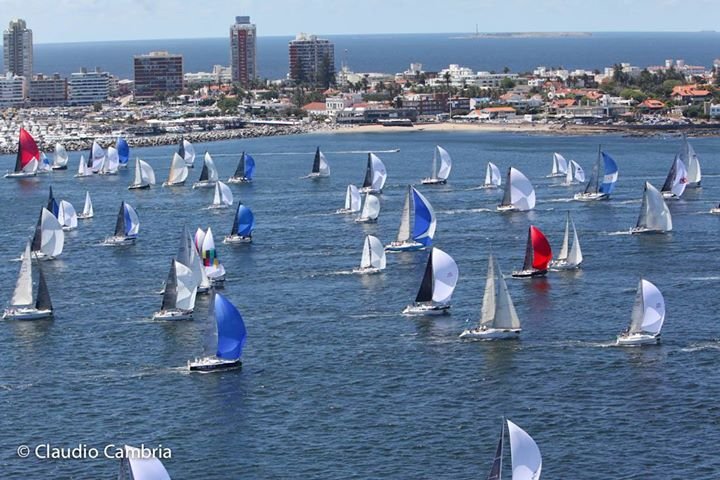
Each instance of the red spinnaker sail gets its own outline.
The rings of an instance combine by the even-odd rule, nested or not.
[[[18,150],[16,162],[16,171],[22,170],[33,158],[39,161],[40,157],[40,153],[37,145],[34,139],[24,128],[20,128]]]
[[[531,239],[533,250],[533,268],[540,270],[546,270],[552,257],[552,253],[550,245],[543,233],[535,226],[531,226],[530,229]]]

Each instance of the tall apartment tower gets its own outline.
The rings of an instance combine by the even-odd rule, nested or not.
[[[134,76],[135,88],[134,95],[136,99],[142,99],[146,100],[154,98],[158,94],[171,94],[181,92],[184,84],[183,69],[183,56],[179,54],[171,54],[165,51],[158,51],[147,54],[134,56]]]
[[[32,77],[33,49],[32,31],[28,29],[24,20],[20,19],[10,20],[8,29],[3,32],[3,56],[5,72],[24,77],[28,82]]]
[[[319,85],[333,83],[335,69],[334,46],[329,40],[317,38],[315,35],[307,35],[302,33],[297,35],[295,40],[289,42],[289,72],[288,77],[297,82],[314,84]]]
[[[256,50],[256,25],[250,22],[250,16],[235,16],[236,23],[230,27],[231,72],[231,77],[233,82],[238,82],[243,85],[246,85],[257,77]]]

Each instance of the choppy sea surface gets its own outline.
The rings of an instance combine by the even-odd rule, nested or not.
[[[670,203],[675,229],[668,235],[632,236],[625,233],[636,223],[644,180],[660,186],[681,143],[677,137],[625,138],[617,136],[551,137],[510,134],[405,132],[372,134],[319,134],[196,144],[199,155],[210,150],[224,179],[230,176],[243,149],[254,155],[258,167],[253,185],[232,185],[233,193],[256,213],[254,244],[232,247],[218,242],[231,229],[233,210],[209,211],[213,191],[155,187],[147,191],[127,191],[134,169],[104,178],[73,179],[80,153],[71,153],[70,170],[23,181],[0,180],[0,297],[10,299],[19,266],[17,261],[52,184],[56,198],[70,200],[80,211],[86,190],[93,198],[96,217],[66,235],[65,250],[57,260],[42,264],[57,313],[53,321],[0,322],[0,470],[2,478],[114,478],[119,464],[112,460],[45,460],[16,457],[19,444],[101,448],[110,443],[168,447],[173,457],[163,461],[173,479],[216,478],[478,478],[488,474],[502,417],[510,418],[534,437],[543,455],[543,477],[585,479],[713,478],[717,471],[720,330],[716,292],[720,283],[719,217],[707,213],[720,199],[719,139],[691,139],[704,167],[703,188]],[[241,371],[191,375],[182,370],[187,361],[208,351],[207,297],[199,297],[194,321],[164,322],[150,319],[161,303],[160,289],[183,227],[212,227],[228,277],[224,294],[241,310],[249,332]],[[376,234],[385,244],[396,236],[406,186],[428,175],[436,143],[448,149],[455,163],[447,186],[418,186],[438,214],[436,245],[454,257],[461,272],[450,315],[439,318],[407,318],[399,313],[416,295],[428,253],[391,254],[384,274],[366,277],[350,274],[360,260],[364,233]],[[567,209],[572,212],[586,260],[582,269],[530,281],[507,279],[523,328],[520,342],[464,342],[457,335],[479,318],[489,251],[493,250],[505,275],[522,264],[528,227],[532,223],[546,233],[555,252],[559,252]],[[548,177],[554,150],[576,160],[589,172],[600,144],[619,164],[619,181],[611,202],[588,204],[569,201],[581,187],[562,187]],[[616,334],[627,326],[640,275],[655,283],[665,296],[667,315],[661,345],[644,348],[611,347]],[[378,151],[389,173],[378,224],[362,226],[333,211],[342,206],[346,184],[363,181],[367,150]],[[480,189],[487,160],[521,169],[535,184],[539,204],[531,213],[499,214],[494,211],[502,193]],[[137,207],[141,222],[138,244],[121,249],[97,246],[112,231],[121,199]],[[174,146],[131,150],[154,166],[159,182],[166,177]],[[318,144],[331,164],[332,177],[319,181],[305,180]],[[13,168],[14,156],[2,156],[0,170]]]

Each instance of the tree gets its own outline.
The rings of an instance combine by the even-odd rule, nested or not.
[[[503,69],[503,72],[504,74],[508,74],[510,72],[510,68],[507,66],[506,65]]]
[[[216,103],[217,108],[224,114],[231,113],[236,113],[239,105],[239,101],[237,97],[231,97],[221,96]]]
[[[98,112],[102,111],[103,107],[101,102],[95,102],[93,105],[93,110],[94,112]]]
[[[512,89],[516,86],[515,82],[510,78],[508,77],[504,77],[506,78],[503,78],[500,84],[500,87],[506,90]]]

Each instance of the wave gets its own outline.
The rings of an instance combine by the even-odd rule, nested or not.
[[[484,208],[476,208],[474,209],[465,209],[443,210],[435,212],[437,213],[449,215],[467,213],[481,213],[494,212],[495,210]]]

